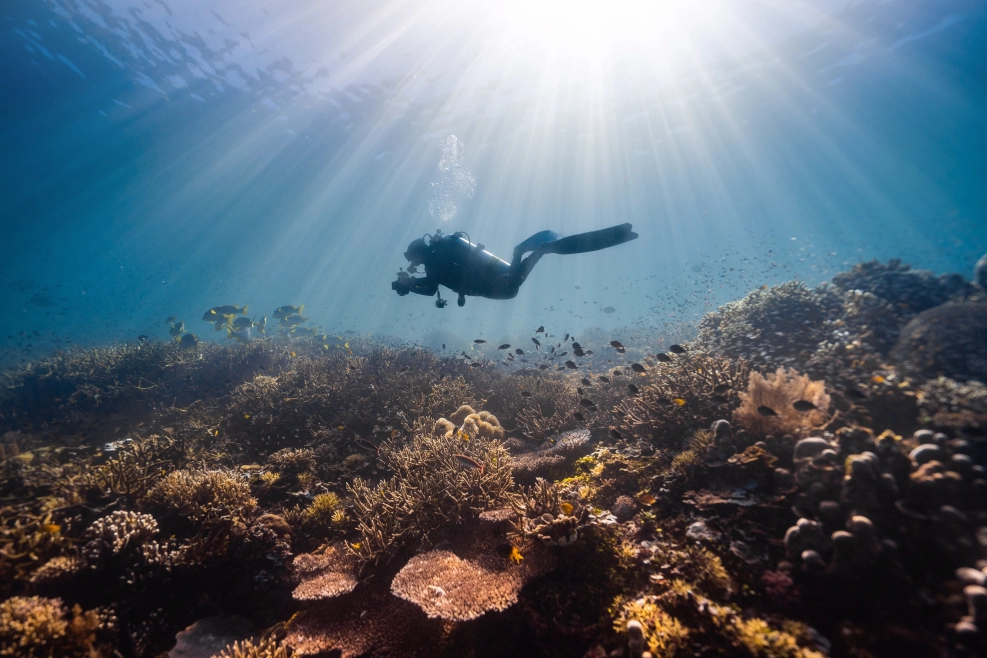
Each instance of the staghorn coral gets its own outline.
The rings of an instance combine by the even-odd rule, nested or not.
[[[465,439],[459,436],[423,434],[413,436],[408,444],[396,450],[383,449],[379,460],[395,475],[373,487],[358,477],[348,488],[353,498],[353,509],[361,539],[358,551],[363,559],[373,562],[391,554],[418,538],[430,541],[431,534],[446,524],[454,524],[507,501],[513,486],[509,456],[499,442],[478,436]],[[463,466],[457,456],[463,456],[481,465],[480,469]]]
[[[615,607],[617,611],[613,624],[614,630],[619,632],[627,628],[629,622],[636,621],[641,624],[647,646],[652,655],[659,657],[671,657],[688,647],[689,630],[659,606],[655,597],[643,597],[634,600],[618,601]]]
[[[165,476],[147,495],[147,503],[161,510],[167,516],[186,520],[195,527],[225,521],[242,518],[250,513],[256,506],[256,501],[250,494],[250,489],[245,477],[233,471],[196,469],[175,471]]]
[[[740,393],[741,405],[733,413],[733,420],[739,426],[756,435],[763,436],[769,434],[796,434],[823,424],[828,418],[827,412],[830,405],[830,397],[825,391],[823,382],[813,381],[806,375],[802,375],[795,371],[779,368],[776,372],[765,377],[756,372],[751,374],[746,392]],[[800,400],[812,403],[816,407],[806,412],[795,409],[792,404]],[[764,407],[770,411],[764,413]]]
[[[707,427],[732,404],[724,398],[719,401],[714,390],[719,386],[729,387],[727,392],[746,389],[748,380],[747,365],[743,360],[732,361],[703,354],[692,353],[671,363],[663,363],[649,370],[638,396],[626,398],[615,410],[616,423],[620,433],[651,441],[660,447],[677,447],[688,433]]]
[[[215,658],[290,658],[291,654],[288,648],[272,637],[256,640],[251,639],[235,642],[221,651]]]
[[[70,610],[60,600],[33,596],[29,597],[14,597],[0,603],[0,656],[12,656],[20,658],[89,658],[102,655],[110,655],[107,643],[116,634],[115,619],[110,613],[102,610],[84,611],[77,605]]]
[[[87,485],[103,496],[121,496],[133,500],[143,497],[156,482],[182,458],[182,448],[171,438],[166,436],[152,435],[146,438],[130,441],[115,451],[115,456],[103,464],[97,465],[86,472]]]
[[[558,484],[549,482],[538,477],[533,487],[522,489],[520,495],[511,499],[511,505],[520,517],[515,524],[515,530],[519,536],[537,539],[547,545],[565,546],[574,543],[579,537],[580,531],[596,522],[589,508],[576,498],[571,501],[562,500],[562,489]]]
[[[560,374],[539,374],[495,378],[490,382],[491,390],[486,404],[504,419],[511,419],[507,429],[516,431],[531,441],[544,441],[551,435],[579,426],[571,414],[577,407],[579,397],[575,384],[571,379]]]

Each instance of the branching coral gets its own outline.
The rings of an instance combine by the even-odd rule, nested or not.
[[[579,398],[575,383],[564,375],[542,375],[500,377],[491,381],[492,389],[486,404],[503,418],[510,419],[513,424],[507,427],[534,441],[543,441],[553,434],[578,427],[578,423],[571,414],[577,409]]]
[[[659,447],[677,447],[687,433],[707,427],[729,409],[728,397],[731,391],[743,390],[748,384],[747,365],[743,360],[731,361],[702,354],[693,354],[669,363],[663,363],[649,371],[638,396],[628,397],[615,410],[619,432],[655,442]]]
[[[765,377],[757,372],[751,374],[747,391],[740,393],[741,405],[733,413],[734,422],[739,426],[756,435],[763,436],[769,434],[795,434],[822,425],[827,421],[830,398],[823,382],[811,380],[807,375],[802,375],[795,371],[779,368],[776,372]],[[796,404],[808,402],[811,406]]]
[[[165,515],[186,519],[194,526],[242,518],[255,508],[257,502],[250,494],[250,488],[245,477],[233,471],[195,469],[176,471],[168,474],[148,493],[147,500],[151,505],[162,510]]]
[[[115,618],[105,611],[83,611],[78,605],[68,610],[60,599],[51,599],[40,597],[13,597],[0,604],[0,656],[12,656],[20,658],[36,658],[71,657],[88,658],[101,655],[110,655],[104,643],[115,634]]]
[[[431,533],[447,524],[454,524],[508,500],[513,485],[509,456],[499,442],[479,436],[471,437],[426,434],[414,436],[408,444],[397,450],[383,449],[379,459],[395,475],[374,487],[359,478],[349,486],[353,499],[353,508],[361,538],[358,551],[364,560],[375,561],[420,538],[430,541]]]
[[[249,640],[238,641],[222,650],[215,658],[290,658],[290,653],[288,648],[272,637],[258,640]]]
[[[99,464],[86,472],[87,485],[105,496],[121,496],[133,500],[143,497],[157,480],[166,472],[172,468],[175,462],[181,459],[182,451],[173,439],[165,436],[153,435],[144,439],[128,442],[116,451],[116,455],[103,464]]]

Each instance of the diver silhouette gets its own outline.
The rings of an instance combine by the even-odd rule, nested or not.
[[[565,237],[551,231],[542,231],[533,235],[516,246],[510,264],[485,250],[484,245],[473,243],[464,231],[444,236],[441,231],[412,241],[404,255],[410,263],[406,271],[400,271],[391,286],[401,297],[412,292],[426,296],[437,295],[436,307],[443,308],[448,301],[441,299],[440,284],[458,293],[458,306],[463,307],[467,295],[485,297],[491,299],[510,299],[516,296],[520,288],[535,265],[544,254],[574,254],[595,251],[618,245],[636,239],[639,235],[631,230],[632,224],[626,223],[608,228]],[[425,268],[425,277],[411,277],[421,265]]]

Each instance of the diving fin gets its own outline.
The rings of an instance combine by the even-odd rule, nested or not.
[[[630,222],[604,229],[597,230],[560,238],[544,244],[539,247],[544,253],[548,253],[564,255],[590,252],[611,247],[636,239],[639,235],[633,231]]]

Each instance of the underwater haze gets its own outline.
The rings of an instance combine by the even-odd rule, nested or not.
[[[641,325],[669,331],[749,289],[798,277],[814,286],[856,261],[894,257],[930,270],[968,273],[987,246],[984,117],[987,8],[974,1],[633,3],[330,2],[53,0],[6,3],[3,12],[2,240],[3,363],[14,363],[70,345],[169,337],[165,317],[176,316],[203,339],[224,338],[198,319],[211,306],[248,304],[257,318],[284,304],[305,304],[304,314],[327,332],[354,331],[432,344],[477,338],[499,341],[544,325],[571,332]],[[541,229],[567,235],[627,222],[641,235],[636,242],[596,253],[543,259],[512,302],[470,298],[464,308],[437,309],[423,297],[399,297],[389,289],[408,243],[426,233],[462,231],[508,262],[514,245]]]
[[[5,0],[0,9],[0,655],[22,658],[724,658],[987,657],[987,2],[963,0]]]

